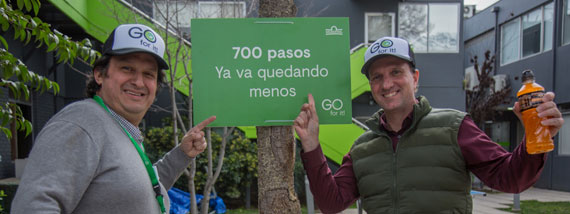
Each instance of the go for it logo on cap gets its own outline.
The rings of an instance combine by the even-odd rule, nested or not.
[[[390,40],[386,39],[387,40],[383,40],[380,45],[382,48],[387,48],[392,46],[393,44],[394,43]]]
[[[152,31],[148,30],[149,29],[142,31],[144,30],[139,27],[133,27],[129,29],[128,34],[131,38],[133,38],[137,39],[143,37],[148,41],[152,43],[154,43],[157,41],[156,37]]]

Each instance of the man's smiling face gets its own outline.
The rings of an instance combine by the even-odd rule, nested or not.
[[[419,71],[413,70],[409,62],[399,58],[391,56],[386,56],[376,60],[369,68],[369,81],[374,99],[386,112],[395,111],[406,111],[412,108],[416,101],[415,98],[415,90],[417,86],[419,77]]]
[[[152,55],[145,53],[132,53],[129,54],[111,57],[106,74],[104,74],[100,71],[95,71],[95,79],[101,88],[97,93],[112,110],[126,119],[134,125],[138,125],[151,105],[154,101],[156,95],[157,89],[158,67],[156,59]]]

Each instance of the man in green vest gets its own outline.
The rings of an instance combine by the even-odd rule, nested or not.
[[[416,67],[414,54],[408,42],[400,38],[384,37],[376,41],[367,49],[362,73],[368,78],[373,98],[381,108],[365,123],[370,129],[356,140],[337,171],[333,176],[327,165],[319,143],[318,134],[318,118],[313,97],[309,93],[309,103],[304,104],[299,115],[294,122],[294,127],[302,143],[303,152],[301,156],[318,207],[325,213],[335,213],[343,210],[360,197],[362,201],[362,206],[367,213],[472,213],[471,182],[470,172],[472,172],[489,186],[500,191],[516,193],[521,192],[534,184],[538,178],[546,160],[546,154],[530,155],[525,151],[525,139],[511,154],[495,143],[477,127],[467,113],[451,109],[440,109],[432,108],[424,96],[415,97],[420,73]],[[544,126],[549,126],[551,136],[555,136],[564,123],[560,112],[553,101],[555,93],[549,92],[542,97],[543,103],[536,108]],[[521,117],[519,104],[515,103],[513,110],[516,116]]]

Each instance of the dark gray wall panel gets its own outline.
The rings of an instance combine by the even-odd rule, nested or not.
[[[459,88],[444,88],[438,87],[436,88],[424,87],[420,87],[417,95],[422,95],[426,97],[430,103],[431,107],[442,108],[452,108],[458,110],[465,111],[465,93]]]
[[[566,45],[557,48],[557,53],[555,77],[554,81],[555,87],[554,89],[556,93],[556,99],[557,103],[566,103],[570,102],[570,45]]]

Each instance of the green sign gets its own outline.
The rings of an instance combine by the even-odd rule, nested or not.
[[[351,123],[352,108],[350,95],[349,32],[348,18],[249,18],[245,19],[192,19],[192,65],[194,106],[194,120],[196,124],[214,114],[218,118],[209,126],[261,126],[292,125],[303,103],[308,103],[308,93],[313,94],[320,124],[342,124]]]

